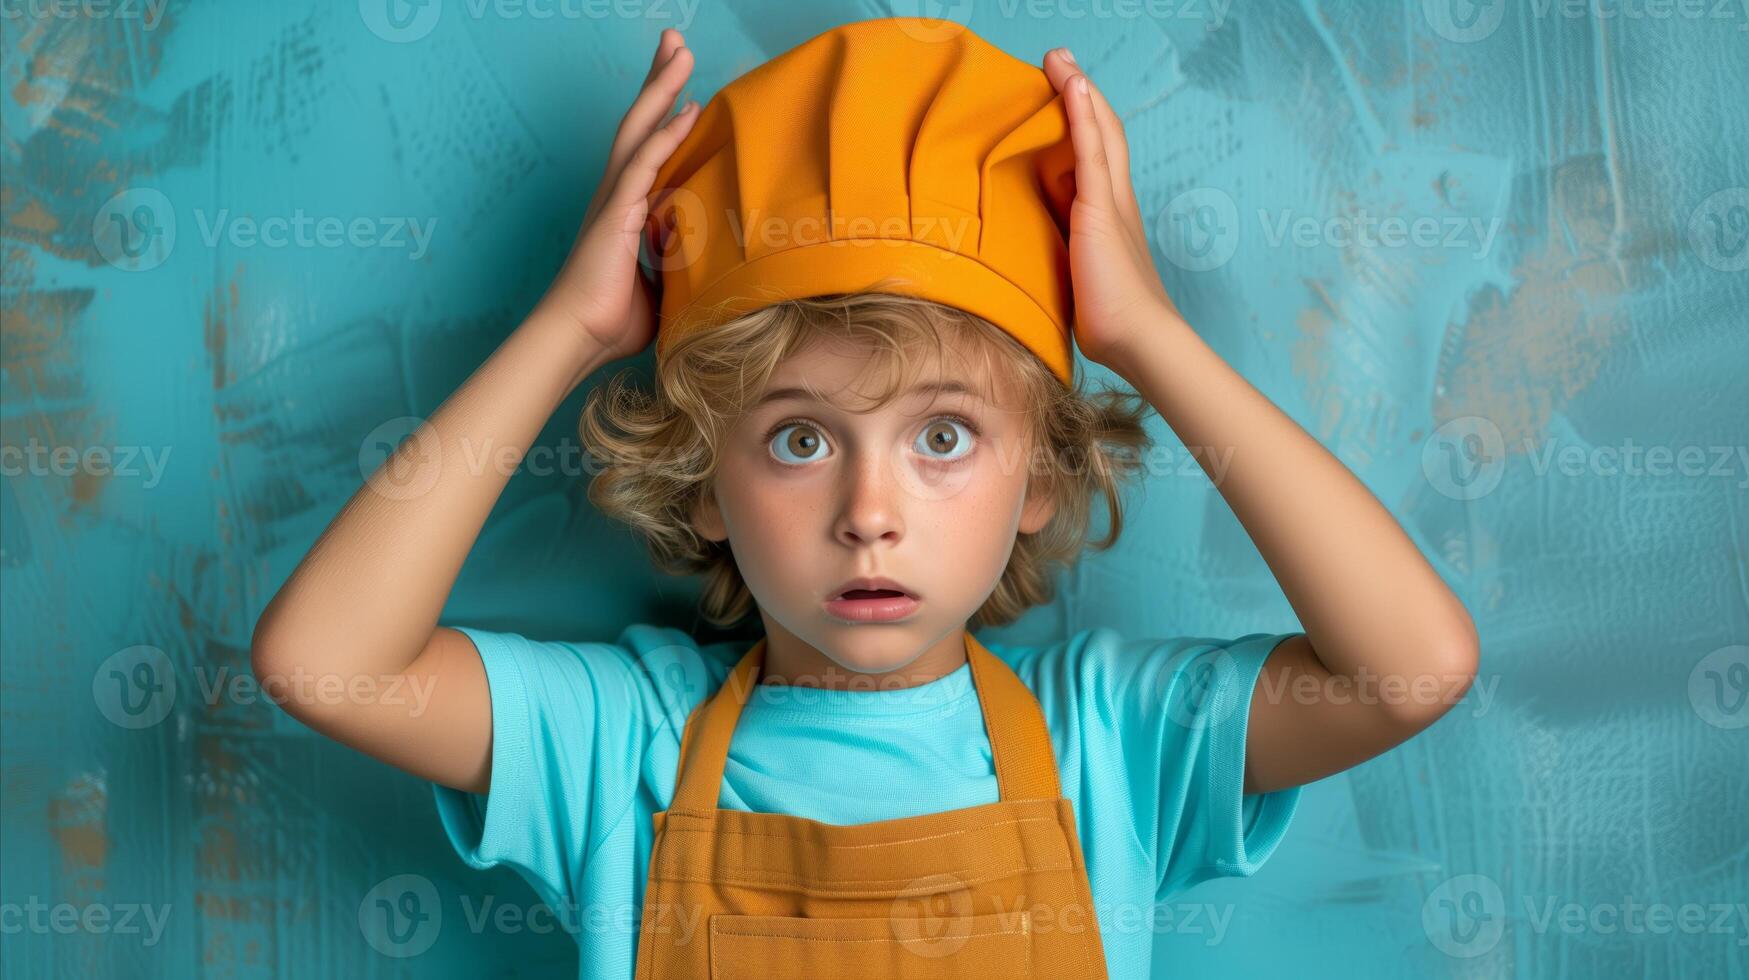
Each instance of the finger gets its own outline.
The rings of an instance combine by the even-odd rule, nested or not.
[[[1119,193],[1133,199],[1129,171],[1129,153],[1126,136],[1121,121],[1109,104],[1099,87],[1088,77],[1088,83],[1096,118],[1099,122],[1103,145],[1108,155],[1113,183]]]
[[[645,79],[646,84],[655,76],[660,68],[678,47],[684,46],[684,40],[678,29],[668,28],[661,32],[658,45]]]
[[[1114,198],[1120,218],[1140,249],[1147,250],[1146,237],[1139,213],[1139,205],[1131,181],[1127,139],[1120,120],[1112,109],[1098,86],[1088,79],[1096,118],[1100,121],[1100,131],[1109,161],[1109,169],[1114,190]]]
[[[1094,114],[1099,123],[1102,140],[1109,159],[1109,167],[1116,202],[1127,207],[1119,207],[1126,224],[1139,239],[1145,239],[1139,216],[1139,207],[1130,176],[1130,159],[1127,137],[1121,121],[1098,86],[1089,77],[1088,81],[1093,99]],[[1060,90],[1079,70],[1065,47],[1046,53],[1045,68],[1047,75]]]
[[[597,192],[585,217],[585,221],[593,217],[605,196],[601,188],[612,187],[633,151],[646,140],[668,114],[689,76],[692,64],[691,51],[682,44],[676,43],[669,48],[667,59],[654,69],[617,129]]]
[[[1070,55],[1067,48],[1057,48],[1047,52],[1043,63],[1044,71],[1055,89],[1066,97],[1069,93],[1066,87],[1069,80],[1081,70]]]
[[[1127,140],[1121,121],[1109,104],[1099,87],[1088,78],[1092,92],[1096,118],[1099,122],[1107,151],[1113,163],[1115,181],[1120,171],[1118,165],[1122,164],[1122,172],[1127,172],[1128,156]],[[1057,48],[1047,53],[1045,64],[1046,75],[1061,92],[1065,84],[1078,73],[1085,74],[1074,61],[1066,48]]]
[[[1113,189],[1108,159],[1092,102],[1091,87],[1086,85],[1084,75],[1078,73],[1069,79],[1064,97],[1070,124],[1071,137],[1076,161],[1075,177],[1078,197],[1084,194],[1090,202],[1109,207],[1113,204]]]
[[[657,128],[632,153],[618,176],[608,203],[609,207],[627,209],[626,222],[620,231],[637,231],[647,214],[648,197],[659,169],[690,130],[700,111],[699,104],[689,99],[684,108]]]
[[[607,175],[610,181],[633,150],[643,143],[674,107],[674,102],[689,76],[692,65],[692,52],[683,45],[676,44],[669,50],[667,58],[654,68],[617,129],[610,154]]]

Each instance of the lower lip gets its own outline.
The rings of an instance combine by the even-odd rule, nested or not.
[[[912,614],[918,608],[919,600],[911,596],[902,595],[889,597],[852,599],[835,598],[826,601],[825,606],[829,614],[845,620],[860,622],[884,622],[902,619]]]

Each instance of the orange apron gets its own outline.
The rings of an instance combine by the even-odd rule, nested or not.
[[[653,816],[655,829],[636,960],[636,980],[847,980],[851,978],[1106,978],[1105,961],[1071,803],[1062,796],[1047,726],[1037,700],[1013,671],[966,632],[967,655],[990,741],[1000,801],[933,814],[840,826],[790,815],[717,809],[729,742],[748,694],[761,676],[765,639],[759,640],[733,668],[718,693],[694,710],[684,729],[673,804]]]

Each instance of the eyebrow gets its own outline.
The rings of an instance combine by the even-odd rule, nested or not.
[[[921,383],[906,391],[905,395],[928,394],[963,394],[983,401],[981,394],[961,382],[954,380]],[[755,403],[753,407],[757,408],[771,402],[783,400],[798,400],[819,401],[818,397],[814,392],[798,387],[781,387],[766,391]]]

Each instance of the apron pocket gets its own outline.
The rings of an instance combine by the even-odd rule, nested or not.
[[[965,977],[1000,977],[1011,980],[1031,977],[1031,937],[1027,912],[945,917],[933,922],[902,916],[862,918],[811,918],[718,914],[710,915],[711,980],[861,980],[867,978],[916,978],[920,980],[958,980]]]

